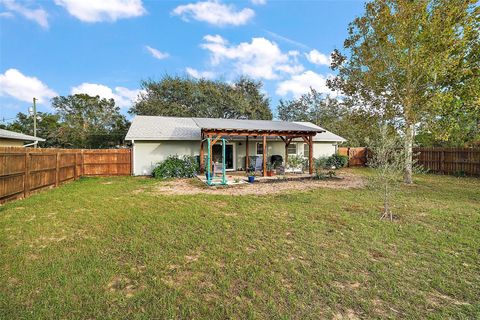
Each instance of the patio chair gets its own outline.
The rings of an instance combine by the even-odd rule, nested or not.
[[[263,169],[263,158],[258,156],[257,157],[255,163],[255,171],[262,171]]]
[[[213,166],[213,172],[214,176],[216,174],[222,174],[222,170],[223,168],[222,163],[215,162]]]

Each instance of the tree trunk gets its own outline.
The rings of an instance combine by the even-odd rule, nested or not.
[[[413,149],[414,131],[414,125],[410,123],[407,123],[405,129],[405,158],[404,179],[404,183],[408,184],[412,184],[413,183],[412,174],[413,168],[412,170],[413,164],[413,154],[412,147]]]

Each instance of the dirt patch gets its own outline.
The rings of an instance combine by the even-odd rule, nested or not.
[[[451,304],[459,306],[466,305],[470,305],[468,302],[460,301],[456,299],[446,295],[440,293],[440,292],[435,291],[433,292],[428,294],[427,300],[429,304],[433,305],[437,307],[447,304]]]
[[[115,277],[113,280],[108,283],[107,288],[110,292],[120,293],[125,295],[128,298],[133,297],[138,291],[142,290],[146,287],[144,286],[139,284],[125,277]]]
[[[347,319],[350,320],[355,320],[360,319],[356,314],[354,310],[350,309],[348,309],[344,312],[336,312],[338,313],[334,314],[333,319],[338,320],[343,320]]]
[[[342,172],[336,179],[326,180],[315,180],[313,179],[293,181],[282,181],[281,179],[266,183],[261,183],[247,184],[224,187],[208,187],[198,183],[198,179],[185,179],[173,180],[166,182],[160,182],[153,188],[152,192],[156,194],[171,195],[184,195],[207,194],[230,195],[234,196],[241,195],[256,195],[275,194],[293,191],[303,191],[320,188],[346,189],[351,188],[363,188],[366,184],[365,180],[354,174]]]

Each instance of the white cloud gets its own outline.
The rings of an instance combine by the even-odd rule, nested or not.
[[[0,18],[12,18],[14,17],[13,13],[9,12],[0,12]]]
[[[138,17],[147,14],[141,0],[55,0],[56,4],[63,7],[73,16],[84,22],[92,23],[96,22],[107,21],[113,22],[119,19]]]
[[[42,27],[46,29],[49,27],[48,19],[48,15],[46,11],[42,8],[32,9],[28,7],[13,0],[0,0],[0,2],[4,5],[6,9],[17,13],[25,17],[26,19],[31,20],[37,23]],[[5,17],[6,15],[1,14]]]
[[[33,97],[37,98],[39,103],[46,103],[49,99],[58,95],[56,92],[51,89],[36,77],[32,77],[26,76],[16,69],[8,69],[4,74],[0,74],[0,96],[4,96],[7,95],[25,102],[32,102]]]
[[[281,96],[285,96],[291,93],[294,97],[298,97],[305,93],[309,92],[311,87],[321,93],[327,93],[332,95],[336,94],[328,88],[326,84],[327,77],[316,73],[310,70],[309,70],[297,75],[293,75],[290,79],[280,82],[277,87],[276,94]]]
[[[267,0],[250,0],[251,3],[255,5],[265,5],[267,2]]]
[[[223,45],[228,43],[228,41],[219,35],[218,34],[216,35],[208,35],[204,36],[204,40],[208,42],[219,44],[221,44]]]
[[[206,1],[181,5],[175,8],[172,12],[173,15],[181,16],[183,20],[188,21],[191,19],[208,23],[214,25],[219,26],[232,25],[236,26],[245,24],[254,17],[255,13],[251,8],[245,8],[239,11],[238,11],[234,5],[223,4],[218,1],[212,0],[214,1]]]
[[[309,52],[310,53],[305,53],[305,55],[307,58],[307,60],[314,64],[321,65],[330,66],[331,62],[331,60],[330,56],[324,54],[315,49],[314,49]]]
[[[270,80],[279,78],[279,72],[294,73],[302,72],[303,68],[297,61],[295,52],[283,53],[276,43],[270,41],[264,38],[252,38],[250,42],[243,42],[237,45],[229,45],[227,40],[218,35],[208,35],[204,37],[205,42],[200,46],[209,51],[211,55],[211,62],[214,67],[224,62],[233,64],[233,68],[237,73],[250,76],[254,78]],[[230,70],[232,66],[228,66]]]
[[[102,98],[110,99],[114,99],[117,105],[122,108],[130,107],[137,99],[139,94],[141,93],[141,90],[135,89],[130,89],[123,87],[115,87],[114,90],[107,86],[101,84],[89,83],[83,83],[71,89],[71,94],[87,94],[91,96],[98,96]]]
[[[162,52],[157,49],[154,48],[147,45],[145,47],[151,55],[155,58],[160,60],[165,59],[169,57],[169,54],[165,52]]]
[[[196,69],[188,67],[186,69],[187,74],[194,78],[199,79],[203,78],[206,79],[211,79],[215,77],[215,73],[211,71],[200,71]]]

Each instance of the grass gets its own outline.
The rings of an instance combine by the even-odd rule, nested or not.
[[[239,318],[288,319],[349,318],[480,318],[480,179],[428,175],[419,175],[414,186],[402,188],[393,209],[399,219],[393,222],[379,221],[380,201],[370,189],[340,190],[322,189],[261,197],[253,196],[214,196],[210,195],[166,196],[152,192],[157,181],[141,178],[87,178],[0,207],[0,319],[39,319],[78,318],[119,319],[186,318],[209,319]],[[356,170],[361,175],[370,174],[365,170]]]

